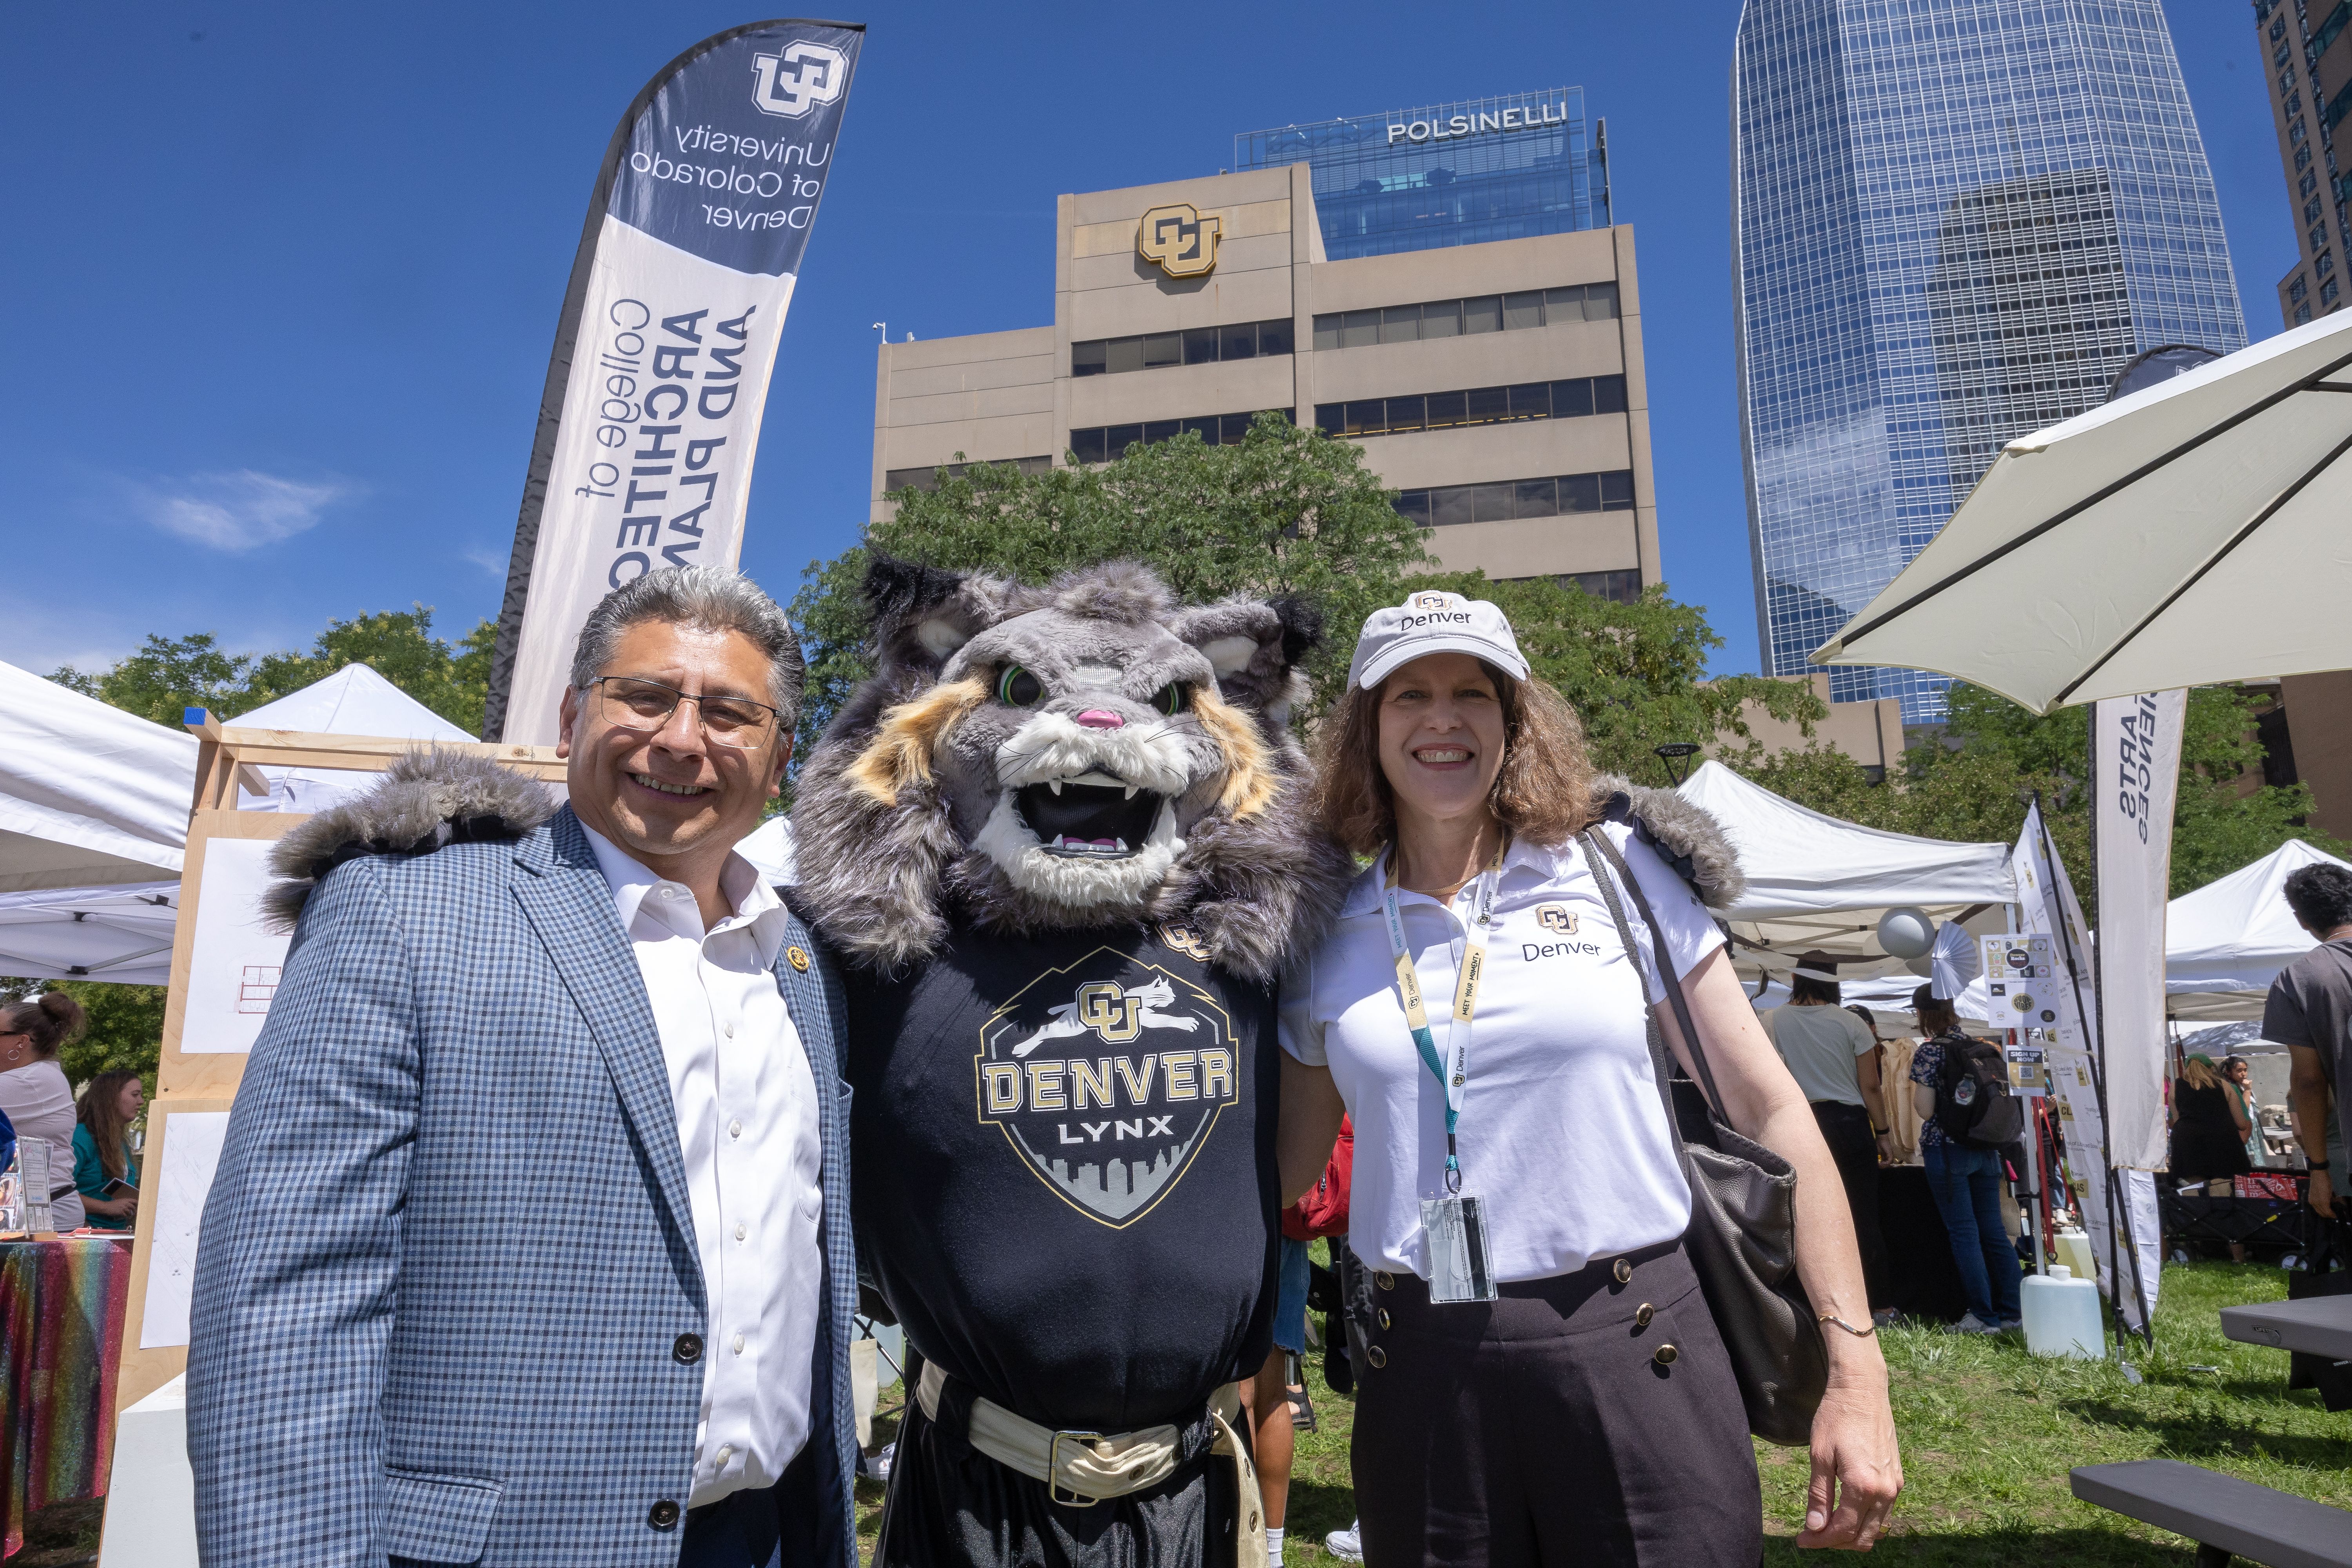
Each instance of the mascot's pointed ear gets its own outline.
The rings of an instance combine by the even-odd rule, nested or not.
[[[936,677],[945,661],[983,625],[967,591],[967,575],[876,553],[871,555],[862,588],[874,619],[874,641],[881,674],[891,676],[908,674],[926,679]]]
[[[1252,708],[1281,721],[1293,697],[1292,676],[1296,666],[1320,642],[1321,614],[1303,600],[1286,598],[1267,602],[1237,597],[1181,613],[1175,630],[1207,658],[1216,673],[1221,695],[1229,701]]]

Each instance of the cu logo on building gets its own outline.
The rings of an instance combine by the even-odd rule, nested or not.
[[[1203,218],[1192,204],[1176,204],[1152,208],[1141,217],[1138,231],[1138,250],[1143,257],[1158,265],[1169,278],[1189,278],[1205,275],[1213,269],[1222,220],[1213,215]]]
[[[753,104],[764,113],[789,118],[803,118],[815,109],[839,100],[846,86],[847,62],[841,50],[817,43],[803,41],[791,44],[778,53],[754,55],[755,87],[751,95]]]

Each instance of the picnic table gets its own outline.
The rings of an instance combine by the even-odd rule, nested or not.
[[[14,1555],[23,1545],[23,1524],[29,1512],[53,1503],[104,1495],[113,1432],[110,1415],[130,1273],[131,1241],[128,1235],[68,1236],[50,1240],[0,1242],[0,1559]]]
[[[2276,1301],[2221,1309],[2220,1314],[2224,1335],[2232,1341],[2322,1356],[2333,1361],[2352,1361],[2352,1295],[2339,1295],[2287,1301]]]

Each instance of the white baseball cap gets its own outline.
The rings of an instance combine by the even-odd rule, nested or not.
[[[1376,610],[1365,622],[1351,661],[1349,686],[1370,689],[1402,665],[1433,652],[1453,651],[1466,653],[1499,668],[1516,679],[1526,679],[1529,670],[1507,618],[1496,605],[1449,592],[1412,592],[1401,605]]]

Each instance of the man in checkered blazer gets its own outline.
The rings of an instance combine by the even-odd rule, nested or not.
[[[205,1212],[194,1290],[187,1413],[199,1541],[207,1568],[464,1563],[533,1568],[856,1568],[848,1335],[856,1300],[838,982],[807,932],[734,847],[757,822],[788,761],[803,679],[797,642],[776,605],[736,574],[693,567],[646,575],[607,596],[583,630],[563,710],[570,805],[556,811],[540,785],[474,757],[412,755],[367,796],[313,817],[279,843],[272,912],[299,921],[280,986],[245,1074]]]

